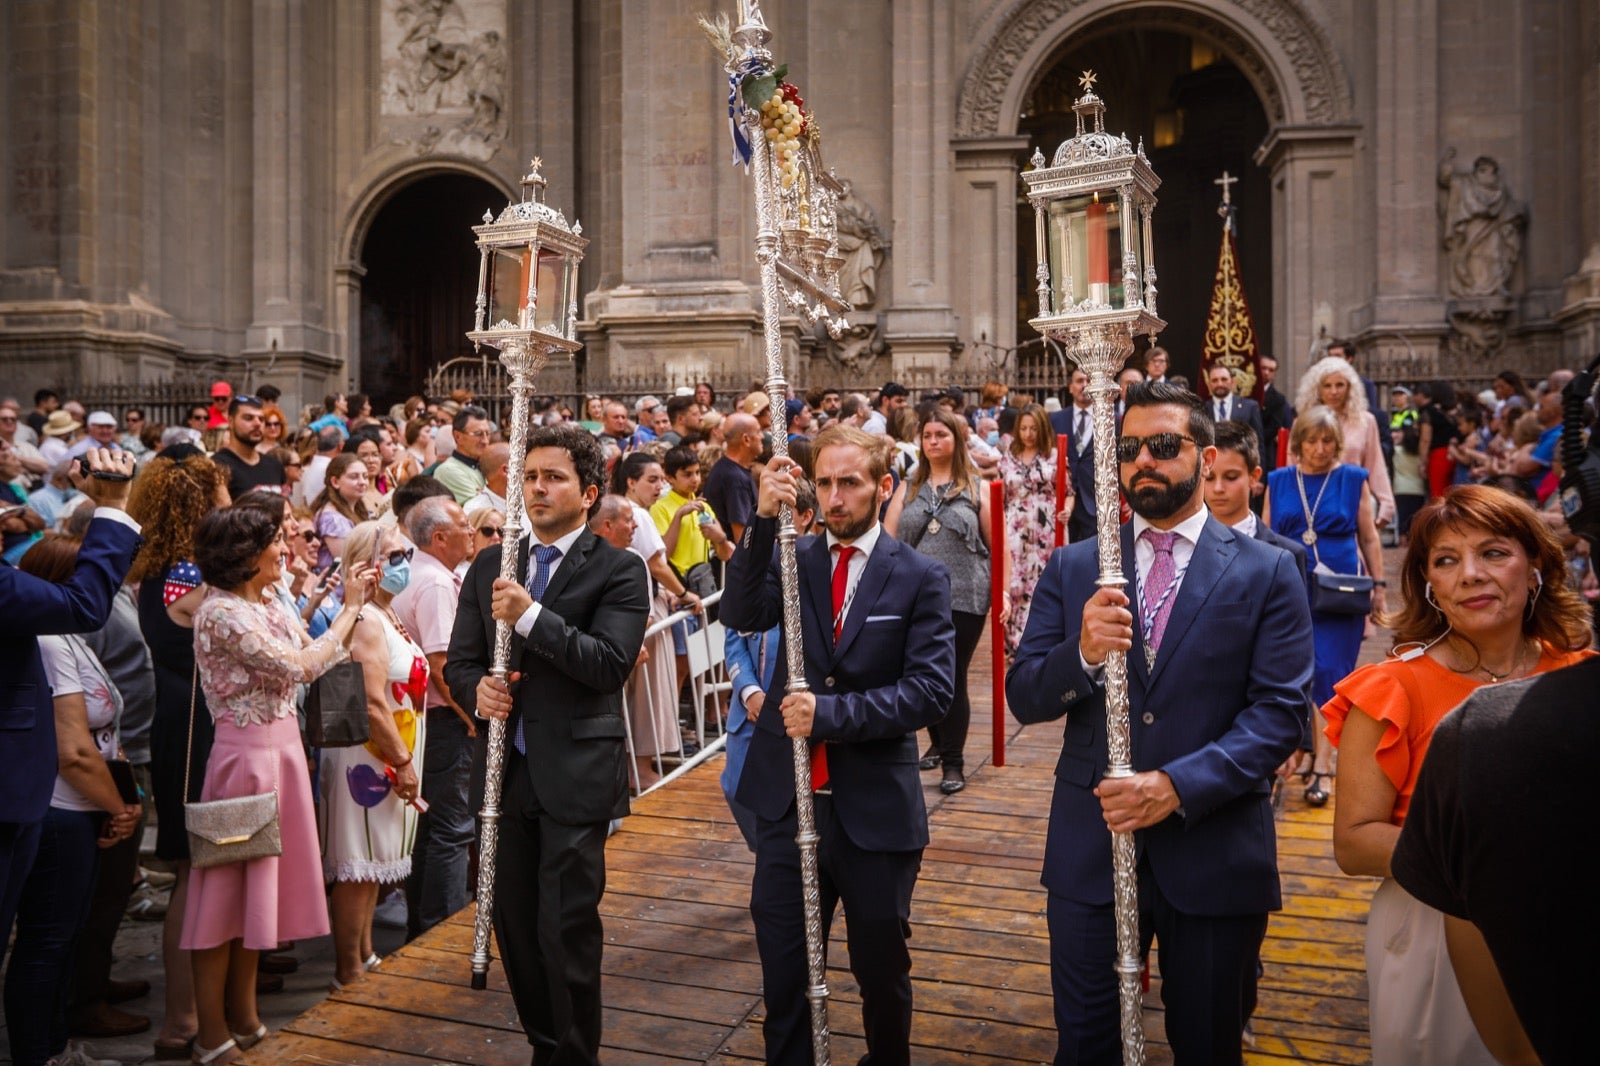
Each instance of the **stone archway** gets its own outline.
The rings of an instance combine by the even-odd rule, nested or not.
[[[1354,200],[1356,132],[1350,79],[1322,21],[1300,0],[1005,0],[983,22],[958,92],[953,141],[961,207],[974,249],[1005,272],[1002,284],[975,284],[962,310],[967,321],[987,327],[1002,347],[1018,343],[1004,312],[1016,256],[1014,205],[1018,153],[1032,147],[1018,133],[1021,108],[1032,86],[1068,41],[1136,26],[1173,30],[1209,42],[1246,76],[1266,110],[1270,130],[1254,160],[1269,171],[1272,194],[1273,272],[1283,282],[1274,288],[1271,350],[1279,357],[1288,386],[1331,308],[1348,309],[1358,302],[1347,270],[1355,255],[1347,220]]]
[[[346,373],[353,386],[374,394],[402,388],[407,392],[420,390],[420,379],[404,386],[373,378],[372,366],[363,369],[364,310],[368,328],[373,324],[371,299],[363,299],[374,264],[367,261],[368,245],[376,230],[385,228],[385,215],[423,183],[450,184],[453,178],[456,191],[475,195],[470,209],[460,210],[449,233],[458,231],[462,249],[470,249],[472,237],[469,226],[478,222],[485,206],[497,212],[515,194],[500,174],[466,160],[422,159],[384,170],[372,177],[352,203],[341,232],[335,290],[336,321],[341,324],[341,353],[346,363]],[[468,287],[476,283],[475,265],[463,281]],[[439,361],[457,352],[433,353]],[[416,368],[406,367],[402,372],[411,376]]]

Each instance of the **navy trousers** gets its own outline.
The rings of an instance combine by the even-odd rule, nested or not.
[[[1179,913],[1159,890],[1144,861],[1139,870],[1141,941],[1147,952],[1152,936],[1156,942],[1167,1036],[1176,1066],[1225,1066],[1242,1062],[1241,1033],[1254,1007],[1259,951],[1266,930],[1268,915],[1204,916]],[[1051,946],[1051,971],[1058,1039],[1055,1066],[1118,1066],[1122,1064],[1114,914],[1112,906],[1089,906],[1050,892],[1047,909]]]

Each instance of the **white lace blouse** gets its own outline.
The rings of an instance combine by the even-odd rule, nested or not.
[[[214,719],[220,720],[229,713],[240,728],[296,714],[295,685],[313,681],[334,665],[348,658],[348,650],[331,630],[313,641],[275,596],[270,602],[251,603],[233,594],[213,588],[196,613],[194,627],[196,656],[201,683]]]

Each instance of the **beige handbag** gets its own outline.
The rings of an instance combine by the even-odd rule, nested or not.
[[[192,686],[189,728],[184,780],[184,811],[193,868],[204,868],[282,855],[277,790],[262,794],[200,802],[188,802],[198,671],[197,662]]]

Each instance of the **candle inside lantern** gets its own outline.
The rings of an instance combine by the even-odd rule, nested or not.
[[[1088,276],[1088,297],[1091,302],[1099,304],[1108,304],[1110,297],[1110,260],[1107,221],[1108,205],[1099,202],[1097,192],[1093,201],[1087,207],[1086,251]]]
[[[520,254],[520,272],[518,286],[518,312],[525,312],[527,308],[530,271],[532,266],[531,259],[531,250],[523,249]]]

